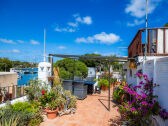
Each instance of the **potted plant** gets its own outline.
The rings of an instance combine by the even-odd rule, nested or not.
[[[99,79],[98,82],[98,86],[101,87],[101,90],[107,90],[109,86],[109,83],[107,79]]]
[[[46,111],[48,119],[52,119],[56,118],[56,117],[58,113],[58,100],[52,100],[51,102],[47,103]]]

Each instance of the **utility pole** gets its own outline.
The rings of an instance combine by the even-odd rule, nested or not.
[[[147,31],[148,33],[147,27],[148,29],[148,0],[146,0],[146,28],[145,26],[146,36],[145,49],[145,59],[146,61],[147,49],[148,38],[148,34]]]
[[[44,62],[46,62],[46,30],[44,28]]]

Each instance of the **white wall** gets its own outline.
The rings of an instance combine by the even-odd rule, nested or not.
[[[157,47],[157,53],[161,53],[162,55],[163,51],[163,29],[158,29],[158,33],[157,37],[158,36],[157,41],[157,45],[158,49]]]
[[[148,75],[148,77],[150,80],[153,79],[154,73],[154,60],[146,60],[148,61],[144,62],[143,69],[143,73]]]
[[[148,75],[149,79],[153,79],[153,83],[155,83],[161,85],[155,88],[154,89],[154,94],[158,96],[158,100],[161,106],[167,110],[168,112],[168,99],[166,98],[168,95],[168,82],[167,84],[168,80],[168,57],[163,57],[165,58],[157,58],[152,60],[148,60],[144,62],[143,71],[143,73]]]
[[[165,38],[166,48],[165,52],[166,51],[167,54],[168,52],[168,29],[165,30],[166,37]]]
[[[24,97],[17,98],[13,100],[10,101],[12,105],[13,104],[19,102],[21,102],[28,101],[27,96],[22,96]],[[0,103],[0,107],[4,107],[6,104],[7,103],[2,103],[1,105]]]
[[[17,85],[17,73],[13,72],[0,72],[0,87],[4,87],[8,86]]]
[[[96,77],[96,69],[93,67],[88,67],[88,77]]]
[[[167,99],[168,93],[168,58],[161,58],[157,60],[156,61],[155,67],[156,71],[156,78],[154,83],[159,84],[160,86],[156,88],[155,93],[157,96],[158,94],[158,100],[162,107],[166,109],[168,112],[168,97]]]
[[[127,69],[126,76],[127,83],[130,84],[134,85],[137,84],[137,79],[135,73],[136,75],[137,70],[136,69],[132,69],[132,77],[131,74],[131,69]]]

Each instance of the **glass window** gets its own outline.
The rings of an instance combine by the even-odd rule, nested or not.
[[[44,67],[40,67],[41,69],[42,72],[44,69]]]
[[[50,71],[50,67],[47,67],[48,71]]]

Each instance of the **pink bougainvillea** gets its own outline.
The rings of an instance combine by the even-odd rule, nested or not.
[[[152,80],[149,80],[147,75],[143,75],[142,73],[137,73],[136,75],[142,79],[144,80],[140,82],[137,86],[133,86],[125,85],[123,89],[125,92],[125,93],[129,94],[130,98],[130,101],[127,102],[122,104],[120,107],[120,112],[124,114],[124,118],[125,117],[128,119],[132,119],[134,122],[135,123],[141,122],[141,124],[143,120],[145,120],[144,118],[148,119],[151,114],[155,114],[155,115],[159,114],[163,119],[168,119],[168,112],[165,111],[167,110],[161,109],[159,103],[153,98],[157,96],[154,96],[153,93],[153,88],[157,86],[153,84]],[[138,93],[137,91],[138,89]]]

